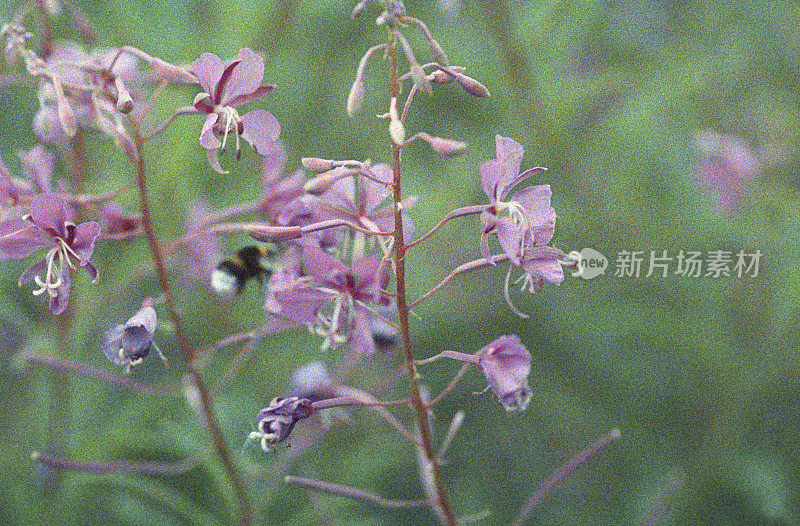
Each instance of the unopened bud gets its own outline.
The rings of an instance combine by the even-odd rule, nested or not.
[[[405,143],[405,131],[403,123],[400,121],[397,106],[397,98],[393,97],[391,101],[389,117],[390,119],[389,130],[392,140],[396,145],[401,146]]]
[[[198,83],[197,78],[186,69],[173,64],[168,63],[157,58],[153,58],[150,64],[153,69],[158,75],[162,79],[172,82],[188,84],[194,84]]]
[[[364,9],[366,5],[368,2],[368,0],[360,0],[356,5],[353,10],[352,13],[352,17],[354,18],[360,14]]]
[[[63,87],[60,80],[54,76],[53,79],[53,85],[55,90],[57,106],[57,113],[61,124],[64,131],[69,137],[73,137],[77,131],[77,119],[73,110],[63,91]]]
[[[351,117],[358,113],[362,105],[364,96],[364,88],[363,75],[358,74],[352,86],[348,97],[347,106],[347,113]]]
[[[338,167],[320,174],[306,182],[304,186],[304,189],[306,193],[314,195],[319,195],[328,190],[333,183],[345,177],[358,173],[358,170],[354,170],[346,167]]]
[[[431,82],[443,84],[453,82],[457,78],[444,71],[437,69],[431,73],[428,77]],[[453,66],[448,69],[455,73],[462,74],[465,70],[465,68],[460,66]]]
[[[490,94],[487,88],[480,83],[474,79],[465,75],[460,75],[456,80],[463,89],[470,94],[476,97],[488,97]]]
[[[459,141],[447,139],[439,137],[423,136],[420,134],[424,140],[428,142],[434,151],[445,157],[451,157],[463,153],[467,147],[467,143]]]
[[[308,170],[313,172],[318,173],[324,172],[333,169],[335,166],[335,161],[331,160],[324,159],[318,158],[302,158],[301,161],[304,168]]]
[[[271,450],[273,445],[285,440],[290,434],[296,422],[313,414],[313,408],[310,400],[293,396],[288,397],[275,397],[267,408],[262,409],[258,414],[258,431],[251,432],[250,437],[261,439],[261,447],[266,452]]]
[[[134,107],[134,102],[121,77],[116,77],[114,81],[117,91],[117,98],[116,109],[120,112],[126,114],[130,113]]]

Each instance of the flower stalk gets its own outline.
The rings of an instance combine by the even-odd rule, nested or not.
[[[394,241],[397,302],[399,318],[399,334],[407,365],[412,404],[414,409],[425,456],[432,467],[433,477],[438,502],[434,503],[449,526],[457,526],[458,521],[452,510],[440,473],[440,469],[433,446],[427,406],[422,402],[414,354],[410,339],[409,320],[409,307],[407,303],[405,278],[406,250],[403,234],[402,208],[399,206],[402,200],[401,183],[401,146],[392,140],[393,195],[395,224]],[[390,68],[390,96],[396,100],[401,90],[397,72],[397,59],[396,40],[392,40],[387,48]]]

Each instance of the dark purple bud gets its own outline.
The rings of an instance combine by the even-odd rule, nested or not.
[[[313,412],[312,403],[308,399],[293,396],[289,397],[275,397],[267,408],[262,409],[258,414],[258,431],[252,431],[249,438],[261,438],[261,448],[266,452],[270,451],[274,445],[285,440],[290,434],[297,421],[309,417]]]

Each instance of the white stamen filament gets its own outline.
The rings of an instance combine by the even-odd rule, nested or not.
[[[33,278],[39,288],[31,292],[37,296],[43,294],[46,290],[50,297],[57,298],[57,289],[62,285],[61,269],[65,255],[57,248],[53,248],[49,252],[46,258],[48,263],[44,281],[38,275]],[[57,267],[55,263],[55,255],[59,254],[59,262]]]
[[[225,129],[223,137],[221,149],[224,150],[226,146],[227,138],[230,131],[236,129],[241,119],[240,118],[237,111],[233,108],[228,106],[223,106],[217,110],[223,120],[224,118]],[[238,132],[236,134],[236,150],[239,151],[240,147],[240,138]]]

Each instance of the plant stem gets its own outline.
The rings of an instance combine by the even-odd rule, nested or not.
[[[143,225],[154,260],[157,274],[178,343],[183,353],[191,376],[191,380],[199,393],[201,411],[212,439],[213,446],[221,461],[236,495],[238,509],[239,525],[248,526],[253,522],[252,511],[247,496],[245,485],[239,474],[230,452],[227,447],[213,407],[213,400],[200,375],[198,370],[193,364],[194,351],[190,345],[174,302],[166,270],[162,251],[154,232],[150,213],[142,151],[144,140],[137,126],[133,126],[133,135],[135,147],[135,161]]]
[[[412,402],[414,408],[426,459],[432,466],[432,473],[438,501],[436,504],[449,526],[457,526],[458,522],[451,508],[447,494],[441,479],[439,465],[433,448],[430,425],[428,417],[428,409],[421,399],[413,349],[411,344],[409,326],[409,308],[407,304],[405,280],[406,247],[403,235],[402,208],[397,207],[402,200],[401,185],[401,167],[400,163],[401,147],[392,141],[393,193],[395,225],[394,236],[396,275],[397,302],[400,328],[399,332],[406,358]],[[388,47],[390,70],[391,97],[395,99],[399,96],[400,86],[397,76],[397,65],[396,42],[393,38]]]

